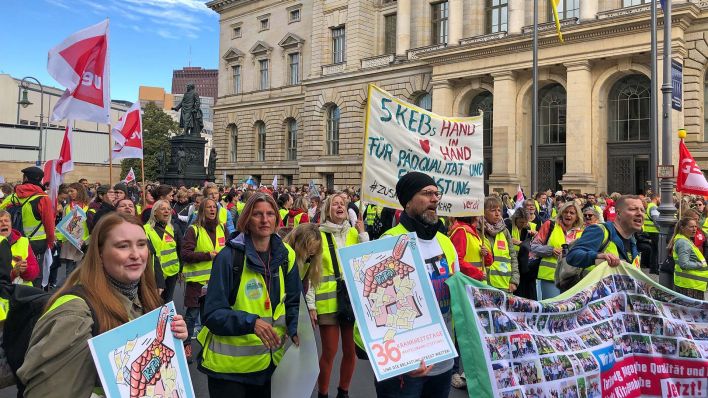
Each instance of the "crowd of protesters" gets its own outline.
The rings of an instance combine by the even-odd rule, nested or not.
[[[98,288],[107,283],[129,300],[123,303],[130,313],[113,322],[108,315],[100,324],[105,330],[140,315],[127,305],[137,297],[135,291],[149,286],[151,293],[140,298],[144,313],[160,302],[172,301],[177,283],[184,283],[184,321],[180,316],[173,332],[185,340],[187,359],[197,358],[198,368],[208,376],[211,396],[264,396],[270,391],[270,378],[283,352],[286,337],[298,344],[296,328],[299,297],[303,292],[313,327],[319,328],[322,345],[318,391],[320,397],[327,396],[333,364],[341,340],[342,360],[339,367],[338,397],[347,397],[356,362],[357,332],[353,320],[340,316],[335,295],[341,272],[334,249],[388,236],[415,232],[421,245],[435,293],[447,323],[451,323],[446,278],[457,271],[502,290],[533,300],[551,298],[569,287],[559,287],[556,269],[566,264],[587,271],[603,260],[615,267],[622,260],[657,273],[665,261],[656,255],[657,196],[542,191],[517,200],[506,192],[485,197],[482,216],[440,218],[436,209],[442,195],[430,176],[413,172],[400,178],[396,190],[402,211],[361,202],[356,188],[335,191],[312,185],[280,187],[245,185],[222,187],[207,182],[203,187],[175,187],[159,183],[106,185],[82,179],[59,186],[56,204],[51,202],[43,185],[41,168],[24,168],[22,183],[1,185],[2,209],[21,206],[22,227],[13,230],[11,214],[0,210],[0,262],[4,238],[13,247],[10,280],[17,284],[33,284],[57,295],[74,294],[71,285]],[[673,275],[677,291],[700,299],[707,287],[697,282],[707,270],[704,256],[708,224],[704,199],[686,196],[675,204],[683,210],[669,247],[671,266],[661,270]],[[458,360],[422,367],[398,379],[375,383],[378,397],[396,396],[407,390],[417,397],[432,388],[437,392],[431,396],[447,396],[450,387],[465,388],[466,382]],[[106,269],[98,286],[93,279],[107,242],[135,226],[141,226],[138,245],[144,246],[135,258],[146,263],[138,272],[117,277]],[[71,243],[55,227],[77,207],[87,213],[79,246]],[[31,391],[41,391],[30,365],[19,373]],[[33,346],[41,346],[53,334],[42,325],[45,335],[32,336]],[[83,312],[82,305],[66,305],[59,314]],[[192,342],[195,338],[203,346],[199,355],[192,355]],[[225,347],[251,347],[241,351]]]

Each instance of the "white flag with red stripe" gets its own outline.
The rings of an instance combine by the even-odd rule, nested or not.
[[[112,156],[113,160],[128,158],[143,158],[143,148],[142,125],[140,105],[139,102],[135,102],[121,118],[118,123],[111,131],[111,135],[115,142],[113,149]]]
[[[73,130],[72,128],[73,120],[68,120],[60,151],[58,162],[59,170],[58,170],[62,175],[74,170],[74,165],[72,153],[73,151]]]
[[[516,197],[515,204],[515,209],[521,208],[523,205],[524,200],[525,200],[523,192],[520,186],[518,184]]]
[[[134,171],[132,167],[131,167],[128,174],[126,176],[124,180],[125,183],[129,183],[136,180],[136,176]]]
[[[99,123],[110,123],[110,97],[109,48],[108,44],[109,30],[109,21],[107,20],[72,34],[61,43],[49,51],[47,67],[49,74],[58,82],[67,89],[57,102],[52,112],[51,121],[74,119],[92,121]]]

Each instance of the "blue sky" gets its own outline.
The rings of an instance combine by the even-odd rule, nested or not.
[[[70,34],[110,17],[111,95],[113,99],[133,101],[137,100],[139,85],[160,86],[171,92],[172,71],[189,65],[191,48],[191,65],[207,68],[216,68],[218,64],[218,43],[219,37],[218,14],[207,8],[202,0],[0,0],[0,73],[6,73],[18,78],[34,76],[44,85],[60,87],[46,72],[47,52]]]

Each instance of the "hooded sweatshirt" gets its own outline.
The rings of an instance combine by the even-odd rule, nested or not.
[[[38,212],[43,225],[46,233],[46,240],[49,248],[52,248],[55,241],[55,209],[49,197],[40,186],[30,183],[25,183],[16,186],[14,194],[7,198],[1,207],[4,209],[9,205],[12,196],[14,196],[23,203],[28,198],[34,195],[41,195],[37,205]]]

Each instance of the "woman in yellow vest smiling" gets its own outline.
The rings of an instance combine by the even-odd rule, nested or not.
[[[205,326],[197,337],[204,348],[198,360],[200,370],[208,376],[209,393],[212,398],[221,397],[245,398],[258,397],[270,397],[271,377],[284,353],[286,337],[290,336],[297,345],[297,325],[301,285],[298,270],[295,264],[295,253],[276,233],[280,220],[276,203],[270,195],[256,192],[247,202],[237,224],[240,235],[228,242],[228,247],[215,258],[203,316]]]
[[[708,284],[708,266],[704,256],[693,242],[694,235],[699,227],[696,221],[693,217],[683,217],[677,224],[675,228],[675,234],[669,246],[675,263],[674,274],[674,290],[689,297],[701,300],[705,300],[705,294]]]
[[[580,216],[581,212],[579,206],[573,201],[568,201],[560,207],[558,214],[555,220],[546,221],[541,227],[531,244],[531,256],[537,259],[541,258],[537,278],[538,283],[537,292],[539,299],[546,299],[554,297],[560,294],[560,290],[555,285],[555,269],[559,258],[562,254],[564,245],[569,245],[581,236],[584,222]]]
[[[186,309],[185,319],[188,327],[189,337],[191,338],[194,332],[194,326],[197,319],[203,311],[206,288],[210,280],[213,259],[222,250],[226,243],[225,228],[220,222],[217,215],[217,204],[215,200],[205,198],[199,206],[197,218],[187,231],[183,239],[183,245],[181,251],[181,256],[183,263],[182,276],[186,282],[184,305]],[[188,339],[185,349],[188,360],[191,361],[191,346]]]
[[[96,333],[102,333],[124,324],[162,305],[151,268],[147,267],[148,251],[147,238],[138,219],[132,216],[114,212],[103,217],[95,226],[93,236],[86,255],[80,267],[70,275],[65,284],[49,300],[46,311],[34,327],[24,362],[17,373],[18,377],[26,386],[23,397],[88,397],[95,393],[101,397],[103,393],[87,341]],[[171,330],[174,336],[180,339],[187,338],[186,324],[180,315],[175,315],[171,324]]]
[[[512,243],[513,240],[502,218],[502,204],[500,199],[496,197],[491,196],[484,199],[484,217],[483,221],[484,225],[485,245],[493,256],[493,263],[487,270],[487,283],[492,286],[510,292],[514,292],[517,288],[520,281],[520,273],[518,267],[518,261],[516,248]]]
[[[339,322],[337,315],[338,310],[337,301],[337,276],[342,277],[341,265],[331,253],[336,253],[336,248],[348,246],[368,241],[368,237],[361,217],[356,223],[356,227],[351,227],[348,216],[347,201],[347,195],[343,193],[337,193],[324,200],[321,216],[320,230],[322,238],[322,275],[320,284],[314,289],[309,290],[307,296],[308,305],[311,319],[319,325],[322,347],[322,353],[319,363],[320,371],[318,379],[318,393],[320,397],[328,397],[330,377],[334,360],[338,347],[340,333],[342,341],[342,356],[337,397],[348,397],[348,390],[354,372],[356,361],[355,347],[353,334],[354,324]]]
[[[175,229],[172,223],[172,216],[173,212],[169,202],[164,200],[158,200],[152,207],[151,214],[147,224],[144,227],[146,234],[151,242],[159,259],[165,281],[165,289],[161,294],[164,301],[167,302],[172,301],[178,273],[180,269],[179,253],[181,248],[181,237],[175,233]]]
[[[23,237],[19,231],[12,229],[11,215],[5,210],[0,210],[0,236],[6,238],[11,245],[12,259],[12,269],[10,278],[13,283],[19,284],[32,285],[32,281],[39,275],[39,269],[37,261],[30,245],[29,239]]]

